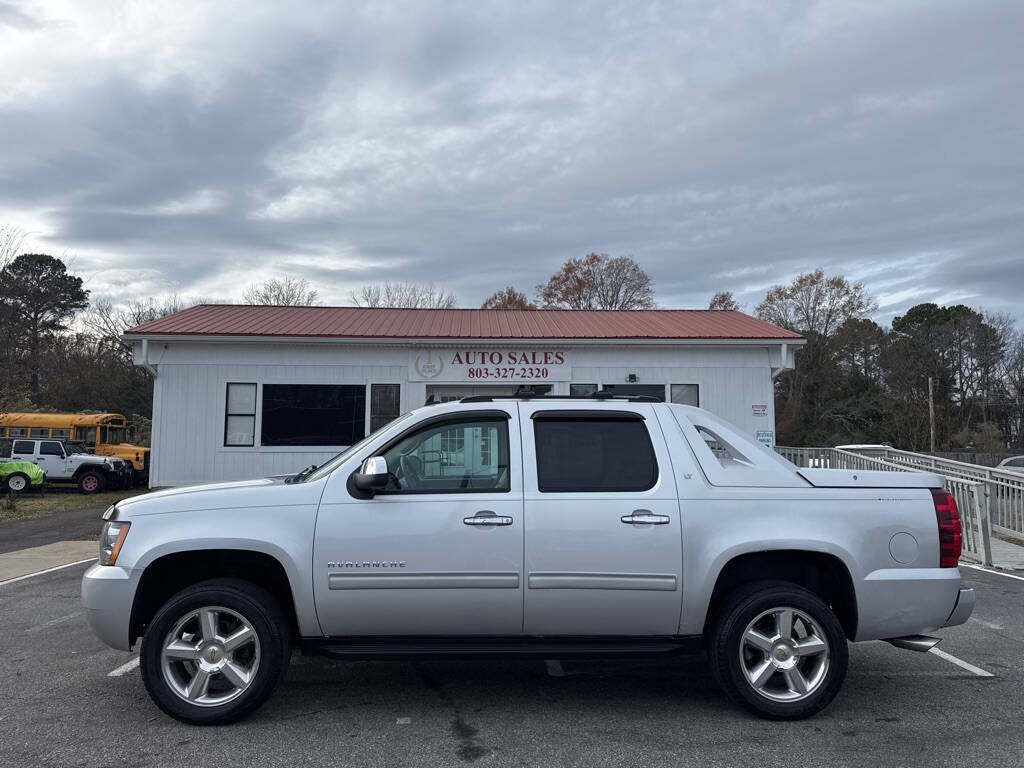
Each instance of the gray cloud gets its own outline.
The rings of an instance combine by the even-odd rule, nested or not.
[[[1024,55],[1018,41],[1024,13],[1018,2],[839,4],[751,7],[740,3],[420,4],[399,10],[380,2],[316,12],[274,3],[248,5],[246,14],[176,3],[157,10],[86,11],[52,29],[7,23],[26,7],[0,2],[0,64],[22,87],[0,103],[0,220],[30,227],[42,247],[78,254],[95,293],[121,297],[142,291],[238,296],[247,282],[283,273],[307,276],[328,300],[341,302],[365,280],[400,278],[433,282],[455,291],[467,307],[508,283],[530,291],[567,258],[595,250],[634,255],[652,274],[663,306],[703,306],[714,291],[730,288],[751,310],[768,286],[819,266],[864,281],[879,299],[882,320],[921,300],[957,301],[1024,316],[1020,294],[1024,281],[1024,134]],[[102,52],[94,43],[98,28],[110,35]],[[48,59],[31,53],[48,47],[61,53]]]

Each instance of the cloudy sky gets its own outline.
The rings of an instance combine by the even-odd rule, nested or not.
[[[819,266],[865,282],[878,300],[883,322],[917,301],[960,302],[1024,316],[1024,8],[1020,0],[812,2],[488,2],[246,2],[0,0],[0,222],[30,230],[35,249],[65,255],[95,295],[119,300],[172,293],[237,299],[248,283],[284,274],[308,277],[328,303],[342,303],[363,283],[392,279],[434,281],[471,307],[507,283],[531,291],[567,258],[597,251],[633,256],[652,274],[661,307],[704,307],[714,291],[728,288],[750,310],[769,286]]]

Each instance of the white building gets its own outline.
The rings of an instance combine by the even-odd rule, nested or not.
[[[150,486],[166,486],[288,473],[319,463],[405,411],[421,405],[430,397],[441,400],[477,395],[508,395],[522,389],[557,395],[582,395],[605,389],[615,394],[646,395],[707,408],[768,445],[775,441],[773,377],[793,364],[795,349],[805,342],[799,335],[738,312],[695,310],[608,311],[534,310],[530,311],[365,309],[345,307],[267,307],[206,304],[132,328],[124,337],[134,345],[136,363],[155,373]],[[486,446],[439,446],[447,463],[485,452]]]

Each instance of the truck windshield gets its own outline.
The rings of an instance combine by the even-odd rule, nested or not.
[[[382,432],[408,419],[412,412],[402,415],[376,430],[345,450],[325,462],[309,474],[302,478],[303,482],[320,479],[330,473],[337,467],[359,451],[367,444],[373,440]]]

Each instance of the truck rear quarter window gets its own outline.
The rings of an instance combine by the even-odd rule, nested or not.
[[[538,412],[534,417],[534,429],[537,463],[538,490],[549,493],[570,492],[636,492],[649,490],[657,483],[658,465],[648,431],[642,418],[628,413],[596,416],[583,416]]]

